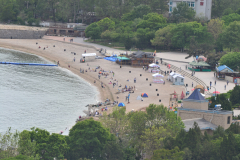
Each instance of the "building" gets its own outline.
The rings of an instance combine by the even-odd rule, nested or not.
[[[178,108],[177,114],[183,121],[186,127],[185,130],[187,131],[193,126],[194,122],[197,122],[202,132],[207,131],[207,133],[213,133],[213,129],[214,130],[219,126],[223,127],[225,129],[229,128],[232,122],[232,111],[214,110],[208,110],[208,100],[205,99],[201,94],[198,89],[195,89],[193,93],[187,98],[183,100],[183,106]]]
[[[168,77],[168,80],[172,82],[173,82],[174,85],[184,85],[184,77],[181,75],[174,72],[171,72]]]
[[[49,22],[46,22],[42,23],[42,25],[49,26],[49,29],[47,33],[48,35],[59,36],[67,36],[80,37],[84,37],[85,35],[85,30],[87,27],[87,25],[80,23],[55,23]]]
[[[130,58],[131,60],[131,66],[134,67],[140,67],[147,66],[148,68],[149,64],[150,64],[154,62],[154,57],[151,53],[147,53],[140,51],[138,51],[132,54],[132,55],[127,58]]]
[[[221,65],[223,66],[216,67],[216,77],[219,79],[224,80],[228,80],[229,82],[238,83],[239,85],[240,81],[240,73],[238,72],[236,72],[227,66],[225,65]]]
[[[193,9],[196,13],[196,17],[203,17],[207,19],[208,20],[212,19],[211,18],[212,1],[213,0],[170,0],[169,5],[169,12],[170,16],[173,10],[173,8],[177,7],[178,4],[182,2],[188,3],[186,4]]]

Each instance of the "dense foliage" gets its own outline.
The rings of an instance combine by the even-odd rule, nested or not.
[[[239,159],[240,141],[240,127],[238,123],[233,124],[225,131],[220,127],[217,128],[212,136],[206,133],[202,134],[196,122],[192,128],[187,133],[184,129],[184,125],[174,112],[170,111],[162,105],[155,105],[151,104],[145,111],[134,112],[126,113],[124,108],[116,107],[110,115],[104,114],[98,122],[91,119],[87,119],[76,123],[70,131],[69,136],[65,136],[58,134],[51,134],[45,130],[34,128],[29,131],[24,130],[19,134],[18,132],[12,133],[10,128],[5,134],[0,135],[0,159],[9,160],[38,160],[42,159],[47,160],[55,158],[57,159],[82,160],[91,160],[89,159],[104,160],[108,159],[115,160],[140,160],[143,156],[153,160],[170,159],[174,160],[209,159]]]

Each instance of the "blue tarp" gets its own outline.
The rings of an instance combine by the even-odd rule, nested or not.
[[[104,59],[109,61],[116,62],[117,60],[117,58],[115,57],[105,57]]]

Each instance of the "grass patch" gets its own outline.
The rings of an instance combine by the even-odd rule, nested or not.
[[[126,51],[126,50],[123,43],[117,42],[104,42],[104,41],[100,39],[96,39],[95,41],[91,39],[87,39],[89,40],[85,40],[85,42],[93,43],[108,47],[120,50],[122,50]],[[143,50],[140,51],[147,52],[153,52],[156,50],[152,48],[147,48]],[[138,51],[138,49],[136,48],[132,48],[131,51]],[[162,51],[166,52],[167,51],[161,50],[157,50],[157,52],[164,52]]]

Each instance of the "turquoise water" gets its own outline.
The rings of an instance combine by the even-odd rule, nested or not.
[[[84,115],[83,111],[88,103],[95,103],[97,100],[97,90],[88,83],[68,70],[58,67],[36,66],[30,66],[8,65],[0,64],[0,133],[6,131],[10,127],[14,130],[22,131],[23,130],[30,130],[30,128],[35,127],[47,130],[52,133],[57,133],[66,128],[74,125],[79,115]],[[0,61],[15,62],[32,62],[51,63],[37,56],[12,50],[0,49]]]

